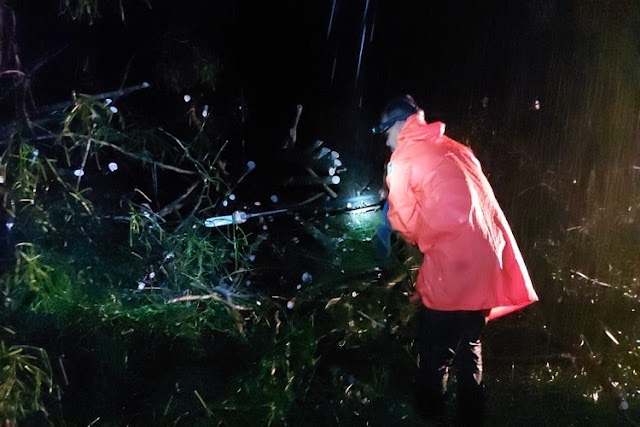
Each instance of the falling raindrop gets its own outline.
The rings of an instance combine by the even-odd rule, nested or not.
[[[333,176],[331,179],[332,184],[339,184],[341,180],[342,179],[338,176]]]
[[[229,196],[229,200],[233,200],[232,201],[236,199],[236,198],[235,194],[230,194]]]
[[[304,272],[302,276],[302,282],[305,283],[310,283],[312,280],[313,279],[311,274],[307,272]]]
[[[228,206],[228,202],[225,198],[222,203],[224,207]]]
[[[77,177],[82,177],[84,175],[84,171],[81,169],[78,169],[74,170],[73,174]]]
[[[209,106],[207,105],[205,105],[203,109],[201,115],[202,113],[202,117],[207,117],[209,113]]]
[[[275,195],[271,195],[270,199],[273,203],[277,203],[278,201],[278,197]]]
[[[337,59],[337,51],[334,55],[334,57],[332,67],[331,77],[330,81],[330,85],[332,85],[334,78],[336,69]]]
[[[366,22],[366,17],[369,4],[369,0],[366,0],[365,7],[363,15],[362,24],[362,30],[360,48],[359,52],[357,68],[356,77],[356,82],[358,82],[360,73],[362,58],[367,27]]]
[[[191,101],[191,96],[187,94],[185,94],[183,98],[184,102],[187,103],[190,101]]]
[[[117,163],[113,162],[110,162],[108,165],[108,169],[112,172],[118,170],[118,166]]]
[[[252,262],[255,261],[256,257],[256,256],[252,254],[252,255],[249,256],[249,260]]]
[[[331,13],[328,25],[327,35],[327,39],[329,38],[332,28],[335,12],[336,8],[336,4],[337,0],[333,0],[332,5]]]
[[[11,231],[12,227],[13,229],[14,223],[15,222],[10,221],[8,223],[7,221],[5,225],[8,230]]]
[[[114,112],[114,114],[118,112],[118,111],[117,107],[113,106],[110,106],[109,109],[113,114]]]
[[[377,14],[377,7],[374,6],[374,8],[372,20],[372,24],[370,33],[369,42],[372,42],[373,40],[374,35],[376,18]]]
[[[293,309],[295,304],[293,301],[288,301],[287,304],[287,308],[289,309]]]
[[[248,170],[252,170],[255,169],[256,165],[256,163],[255,162],[250,160],[250,161],[247,162],[247,168]]]

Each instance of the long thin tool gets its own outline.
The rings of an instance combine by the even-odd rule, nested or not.
[[[234,224],[233,215],[226,215],[224,216],[212,217],[205,219],[204,223],[205,227],[217,227]],[[263,216],[286,212],[291,209],[280,209],[269,211],[255,213],[245,214],[244,218],[246,219]]]

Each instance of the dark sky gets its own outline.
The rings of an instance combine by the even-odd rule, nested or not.
[[[240,1],[234,0],[149,1],[153,7],[150,11],[141,0],[124,2],[126,21],[122,23],[114,1],[91,26],[70,22],[57,15],[58,1],[24,0],[15,4],[23,62],[27,63],[60,46],[66,46],[66,52],[59,61],[52,60],[47,77],[39,77],[55,95],[78,83],[83,68],[105,85],[120,83],[127,63],[135,53],[139,57],[165,34],[181,32],[208,45],[222,56],[227,77],[246,87],[249,98],[257,105],[276,107],[300,103],[312,108],[360,108],[365,111],[378,109],[383,100],[402,91],[411,91],[421,101],[435,105],[442,110],[454,110],[471,98],[494,92],[497,97],[508,83],[509,73],[523,54],[534,64],[541,59],[544,39],[561,16],[555,1],[522,1],[492,0],[480,2],[459,1],[389,0]],[[145,65],[142,60],[130,69],[130,80],[145,76]],[[364,24],[366,31],[361,55],[359,78],[356,79]]]
[[[346,149],[370,144],[368,132],[388,97],[410,92],[427,111],[428,119],[441,119],[453,127],[470,107],[477,108],[483,96],[490,97],[492,105],[510,113],[517,107],[525,110],[535,99],[549,92],[554,58],[568,57],[578,42],[589,48],[590,37],[612,23],[624,22],[632,3],[627,0],[583,3],[577,0],[487,0],[479,2],[456,0],[294,0],[272,1],[242,0],[149,0],[151,10],[143,0],[123,1],[125,18],[122,22],[117,2],[100,2],[102,15],[92,24],[70,21],[59,14],[58,0],[6,0],[16,11],[20,53],[25,67],[63,46],[62,53],[48,61],[33,78],[34,97],[41,104],[67,98],[72,89],[91,92],[113,90],[121,85],[126,74],[128,85],[148,80],[157,85],[154,69],[158,61],[157,46],[170,37],[197,44],[220,59],[223,66],[217,83],[215,96],[245,97],[251,118],[249,136],[256,144],[272,144],[286,135],[298,103],[305,106],[300,130],[307,139],[322,138]]]

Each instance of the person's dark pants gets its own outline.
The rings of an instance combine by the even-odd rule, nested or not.
[[[464,426],[479,426],[483,424],[484,408],[484,396],[482,378],[482,351],[480,337],[486,322],[484,311],[435,311],[422,306],[419,312],[419,328],[418,345],[420,361],[415,381],[415,394],[417,409],[423,416],[437,420],[443,420],[445,409],[445,394],[447,387],[449,368],[455,365],[457,382],[457,399],[459,419]]]

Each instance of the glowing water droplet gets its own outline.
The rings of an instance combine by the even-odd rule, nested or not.
[[[75,169],[73,173],[76,177],[80,177],[84,175],[84,171],[81,169]]]
[[[112,172],[118,170],[118,166],[117,163],[113,162],[110,162],[108,165],[109,170]]]
[[[186,93],[183,97],[184,102],[187,103],[190,101],[191,101],[191,96],[187,94]]]
[[[117,107],[113,106],[110,106],[109,109],[113,114],[114,112],[114,114],[118,112],[118,111]]]

